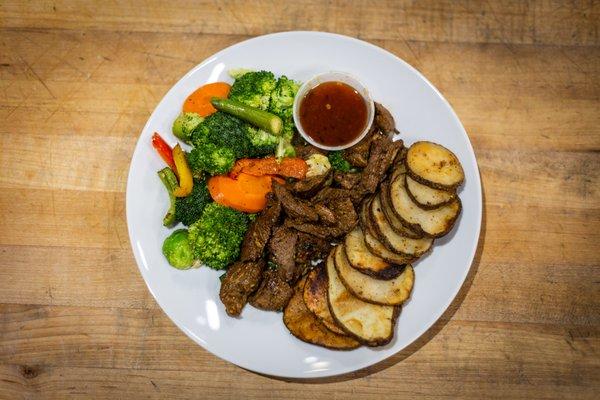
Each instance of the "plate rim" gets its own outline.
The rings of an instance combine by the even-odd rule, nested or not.
[[[468,134],[451,104],[433,84],[417,69],[399,57],[387,50],[369,42],[353,37],[336,33],[317,31],[296,30],[277,32],[255,36],[233,44],[210,55],[193,67],[171,86],[156,105],[143,127],[138,137],[130,160],[126,186],[125,210],[129,240],[136,264],[147,288],[163,313],[187,336],[195,343],[211,354],[225,361],[247,370],[274,378],[291,378],[303,381],[308,381],[322,378],[338,376],[370,368],[394,356],[414,343],[435,325],[439,319],[456,299],[468,276],[472,269],[481,237],[481,231],[483,212],[483,194],[481,178],[476,154]],[[380,54],[402,64],[414,73],[428,86],[450,111],[450,118],[456,123],[465,139],[472,158],[471,162],[475,176],[473,180],[478,193],[476,204],[478,209],[474,211],[477,217],[477,224],[476,228],[477,236],[469,255],[469,267],[465,269],[447,303],[437,313],[433,313],[425,327],[408,339],[406,345],[389,354],[377,353],[365,363],[355,367],[341,368],[335,371],[327,370],[311,376],[301,375],[278,374],[241,363],[228,356],[217,354],[210,349],[206,347],[207,343],[192,332],[178,319],[168,313],[150,286],[146,276],[146,272],[142,265],[146,263],[132,236],[132,225],[130,221],[131,206],[133,193],[130,189],[130,183],[133,177],[133,163],[140,148],[143,137],[143,133],[147,130],[160,105],[175,89],[180,83],[225,52],[243,46],[249,42],[263,40],[278,36],[292,36],[290,35],[326,36],[340,40],[350,41],[360,46],[366,46]]]

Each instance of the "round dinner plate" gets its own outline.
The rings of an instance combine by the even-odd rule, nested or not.
[[[482,212],[482,197],[479,173],[473,149],[464,128],[451,107],[438,90],[415,69],[394,55],[374,45],[352,38],[334,34],[315,32],[286,32],[257,37],[229,47],[213,55],[191,70],[172,87],[158,105],[144,127],[133,154],[128,178],[126,198],[127,221],[132,248],[140,271],[150,291],[162,309],[180,329],[202,347],[221,358],[249,370],[274,376],[294,378],[313,378],[348,373],[382,361],[406,347],[432,326],[454,299],[467,275],[474,257],[479,237]],[[176,143],[170,129],[188,95],[204,83],[219,81],[232,81],[227,71],[234,68],[264,69],[302,82],[321,72],[342,71],[357,77],[369,90],[374,100],[386,106],[394,116],[400,135],[407,145],[419,140],[438,142],[453,151],[461,161],[466,175],[465,182],[459,193],[464,208],[452,232],[436,242],[432,250],[415,264],[415,285],[410,301],[405,304],[397,321],[395,336],[389,345],[377,348],[362,347],[351,351],[335,351],[304,343],[290,334],[283,324],[281,313],[261,311],[247,305],[239,318],[228,317],[219,298],[220,276],[223,272],[204,267],[181,271],[170,267],[161,252],[162,242],[173,231],[162,226],[162,219],[168,207],[168,196],[156,172],[165,166],[151,145],[151,134],[158,131],[168,142]]]

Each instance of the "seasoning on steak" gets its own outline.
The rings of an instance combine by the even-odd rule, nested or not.
[[[298,239],[298,235],[297,231],[283,227],[277,227],[273,230],[273,234],[269,242],[268,248],[270,253],[270,258],[278,267],[278,271],[282,277],[287,282],[294,282],[301,274],[300,268],[297,268],[295,260],[295,249]]]
[[[360,142],[353,146],[349,148],[344,150],[343,155],[346,160],[354,167],[362,168],[366,167],[368,162],[369,152],[373,139],[380,135],[377,130],[376,125],[372,125],[368,133]]]
[[[298,220],[316,221],[320,218],[309,202],[295,197],[282,185],[276,182],[273,182],[272,186],[276,197],[280,202],[287,215]]]
[[[282,278],[277,270],[267,270],[263,275],[263,279],[258,289],[252,296],[249,301],[251,305],[259,309],[270,311],[278,311],[284,308],[289,301],[293,293],[292,287],[286,282]]]
[[[337,221],[337,219],[333,211],[323,204],[322,203],[318,203],[314,205],[314,209],[319,216],[320,221],[327,225],[334,225]]]
[[[395,122],[393,117],[389,111],[382,104],[375,102],[375,115],[374,119],[375,123],[379,129],[385,133],[399,133],[396,129]]]
[[[358,173],[353,173],[347,172],[347,173],[336,171],[333,176],[333,181],[337,184],[344,189],[352,189],[361,179],[361,175]]]
[[[281,203],[272,195],[268,195],[266,207],[250,225],[242,244],[240,261],[249,261],[256,260],[262,257],[263,250],[271,234],[272,227],[277,223],[281,212]]]
[[[361,180],[355,189],[354,196],[370,194],[375,192],[379,184],[385,177],[387,171],[392,164],[397,154],[403,146],[403,142],[400,140],[394,142],[388,137],[384,137],[374,142],[371,151],[368,164],[361,174]]]
[[[227,314],[231,316],[238,316],[246,303],[248,297],[256,290],[259,285],[265,266],[264,260],[244,262],[238,261],[231,265],[222,281],[219,296],[226,309]]]
[[[358,217],[351,199],[346,198],[334,199],[327,204],[328,208],[332,210],[337,220],[335,225],[327,226],[321,223],[316,223],[304,222],[288,218],[284,222],[284,226],[291,227],[299,231],[303,232],[325,239],[335,239],[349,232],[355,227],[358,222]]]
[[[331,183],[331,169],[328,172],[324,174],[311,177],[301,180],[295,182],[288,185],[289,190],[297,196],[304,198],[310,198],[314,196],[318,191],[325,187],[329,186]]]
[[[346,198],[350,198],[353,191],[346,189],[335,188],[329,187],[325,187],[316,194],[312,199],[312,203],[326,203],[330,201],[335,199]]]
[[[312,261],[315,261],[325,259],[329,253],[331,248],[331,243],[327,240],[302,232],[298,232],[298,238],[295,250],[295,259],[296,265],[300,267],[304,270],[310,266]]]

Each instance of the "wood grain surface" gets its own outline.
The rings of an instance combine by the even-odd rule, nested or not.
[[[126,398],[279,399],[411,398],[594,399],[600,394],[600,15],[600,1],[234,1],[149,1],[141,2],[45,1],[29,2],[2,0],[0,8],[0,399]],[[193,343],[164,315],[147,290],[131,255],[125,218],[124,195],[129,161],[137,138],[149,114],[171,85],[193,66],[220,49],[253,36],[283,30],[324,30],[355,36],[389,50],[419,69],[450,101],[467,130],[476,151],[484,188],[484,222],[475,263],[461,293],[443,317],[420,340],[387,361],[354,374],[310,382],[288,382],[254,374],[222,361]]]

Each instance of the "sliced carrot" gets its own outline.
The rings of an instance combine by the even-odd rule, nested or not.
[[[307,163],[301,158],[283,158],[279,163],[274,156],[260,159],[243,159],[237,160],[230,172],[230,176],[235,177],[241,173],[244,173],[256,176],[271,175],[278,175],[286,177],[292,177],[298,179],[304,179],[308,169]]]
[[[266,195],[271,191],[272,177],[267,175],[261,176],[255,176],[243,173],[239,173],[236,180],[226,175],[219,175],[211,177],[207,183],[210,194],[214,201],[222,205],[227,206],[240,211],[252,213],[261,211],[266,206]]]
[[[207,116],[217,111],[210,102],[213,97],[224,98],[228,97],[231,86],[224,82],[216,82],[214,83],[205,84],[188,96],[183,105],[183,112],[194,112],[203,117]]]

